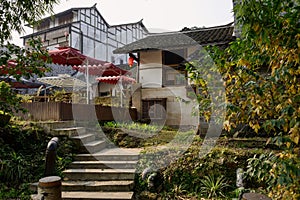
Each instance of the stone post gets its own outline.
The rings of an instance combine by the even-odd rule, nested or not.
[[[49,176],[40,179],[38,185],[38,194],[39,196],[43,196],[42,200],[61,200],[61,178],[57,176]]]
[[[243,197],[242,200],[270,200],[272,199],[262,194],[254,193],[245,193],[244,195],[243,193]]]

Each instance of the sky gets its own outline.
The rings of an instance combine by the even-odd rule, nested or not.
[[[97,8],[108,24],[113,25],[136,22],[142,19],[145,26],[151,32],[174,31],[178,31],[185,27],[195,27],[193,26],[202,27],[209,27],[227,24],[233,21],[232,4],[232,0],[125,0],[60,0],[60,4],[54,5],[54,13],[58,13],[74,7],[91,7],[97,2]],[[32,29],[25,28],[26,33],[21,34],[13,33],[13,42],[18,45],[22,46],[23,42],[20,36],[32,33]]]

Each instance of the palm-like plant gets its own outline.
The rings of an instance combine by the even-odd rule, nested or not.
[[[209,176],[204,176],[203,179],[200,180],[201,188],[201,192],[203,192],[209,198],[214,198],[225,197],[224,193],[223,195],[223,190],[227,187],[229,186],[225,177],[224,176],[220,176],[216,178],[215,177],[214,175],[207,175]]]

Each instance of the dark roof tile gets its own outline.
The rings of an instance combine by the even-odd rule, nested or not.
[[[124,46],[113,51],[117,54],[122,53],[137,52],[142,50],[159,49],[177,48],[182,47],[186,47],[196,45],[200,45],[204,46],[209,45],[223,45],[228,43],[234,40],[233,34],[234,30],[233,23],[230,24],[208,28],[201,28],[192,30],[177,32],[171,32],[155,34],[151,34],[144,38]]]

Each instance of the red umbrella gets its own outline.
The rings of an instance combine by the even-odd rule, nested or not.
[[[18,88],[22,89],[33,88],[38,88],[42,86],[43,86],[43,84],[32,82],[28,80],[21,77],[19,81],[15,78],[11,76],[7,77],[0,77],[0,81],[4,81],[10,84],[12,88]]]
[[[57,47],[57,49],[53,50],[51,50],[48,52],[50,57],[51,57],[53,63],[63,65],[77,65],[88,64],[92,65],[97,64],[103,64],[107,63],[107,62],[100,60],[95,59],[87,56],[83,54],[77,49],[70,47]]]
[[[100,82],[102,82],[110,84],[117,84],[119,81],[123,83],[121,84],[126,84],[135,83],[136,81],[135,79],[125,76],[107,76],[105,77],[99,77],[95,79],[99,81]]]
[[[0,76],[5,76],[9,74],[14,74],[21,75],[24,73],[21,70],[17,69],[15,69],[18,64],[15,60],[9,60],[6,65],[4,65],[0,66]],[[27,70],[26,71],[30,73],[31,73],[31,70],[26,69],[26,65],[21,67]],[[45,71],[45,69],[40,67],[38,69],[41,71]]]
[[[111,63],[106,63],[102,65],[87,65],[73,66],[73,69],[80,71],[78,72],[86,73],[86,70],[88,66],[88,69],[89,75],[102,76],[115,76],[128,74],[131,73],[118,67]]]
[[[13,60],[9,60],[7,63],[7,65],[0,66],[0,75],[7,75],[9,72],[10,67],[11,69],[16,67],[17,65],[18,64],[14,61]],[[19,71],[14,72],[17,74],[21,74],[23,72]]]

